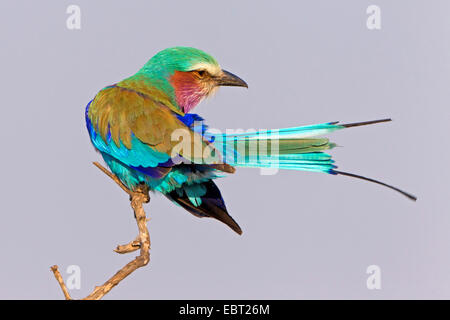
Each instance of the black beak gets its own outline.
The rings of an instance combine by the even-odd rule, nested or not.
[[[246,82],[237,76],[225,70],[222,70],[222,74],[216,77],[216,82],[218,86],[236,86],[249,88]]]

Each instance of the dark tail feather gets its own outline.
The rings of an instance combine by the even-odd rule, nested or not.
[[[385,122],[389,122],[393,120],[389,118],[387,118],[385,119],[376,120],[360,122],[345,124],[339,124],[339,121],[333,122],[330,124],[334,124],[339,125],[346,128],[361,126],[368,125]]]
[[[205,195],[201,197],[201,205],[195,206],[189,199],[184,191],[181,197],[176,190],[166,195],[169,199],[175,202],[192,214],[198,217],[209,217],[214,218],[226,224],[233,230],[240,235],[242,234],[242,230],[233,218],[228,213],[220,192],[218,188],[212,180],[202,183],[207,191]]]
[[[334,174],[338,174],[351,177],[360,179],[375,183],[389,188],[398,192],[402,194],[412,200],[415,201],[417,200],[417,197],[400,189],[382,182],[377,180],[358,175],[351,173],[344,172],[335,170],[333,169],[330,173]]]

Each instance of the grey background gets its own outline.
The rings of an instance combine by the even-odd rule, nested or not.
[[[84,107],[98,90],[136,72],[154,53],[169,46],[186,45],[201,48],[216,57],[222,66],[248,81],[250,89],[224,88],[213,98],[195,109],[215,128],[275,128],[339,120],[347,122],[393,117],[392,123],[340,131],[331,136],[342,147],[331,151],[341,169],[384,180],[418,195],[416,204],[389,190],[357,180],[316,173],[285,171],[273,176],[261,176],[258,169],[239,169],[235,175],[218,181],[229,210],[245,231],[240,237],[216,221],[196,218],[157,195],[147,208],[152,244],[150,266],[134,273],[110,293],[107,298],[125,299],[336,298],[386,299],[409,298],[450,298],[449,171],[450,38],[449,1],[242,1],[1,1],[0,14],[2,113],[0,131],[1,142],[0,225],[1,260],[0,271],[0,299],[62,299],[62,294],[48,267],[57,263],[66,279],[65,269],[72,264],[81,266],[82,288],[70,291],[76,299],[86,295],[136,255],[117,256],[111,249],[134,238],[137,232],[127,196],[90,163],[101,159],[90,144],[84,122]],[[382,30],[370,32],[366,27],[366,7],[372,3],[381,6]],[[382,290],[366,289],[366,268],[373,263],[382,267]],[[78,4],[82,11],[82,29],[74,32],[66,28],[67,5]]]

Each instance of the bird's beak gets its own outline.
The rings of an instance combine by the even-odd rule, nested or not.
[[[237,76],[223,69],[221,74],[215,78],[216,84],[219,86],[236,86],[249,88],[246,82]]]

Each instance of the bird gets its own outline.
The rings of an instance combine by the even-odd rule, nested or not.
[[[121,81],[101,89],[87,105],[85,111],[86,124],[91,142],[113,174],[131,190],[142,184],[146,185],[150,191],[158,192],[196,217],[207,217],[216,219],[228,226],[238,234],[242,234],[242,229],[228,212],[224,200],[215,180],[234,173],[237,167],[270,168],[312,171],[347,176],[379,184],[394,190],[413,200],[418,199],[413,195],[380,181],[359,175],[338,170],[331,156],[324,151],[334,148],[336,144],[321,136],[343,129],[391,121],[387,119],[344,124],[333,122],[271,130],[265,130],[223,134],[210,129],[200,115],[191,112],[201,101],[210,96],[221,86],[248,87],[247,83],[236,75],[222,68],[214,57],[202,50],[190,47],[171,47],[158,52],[135,74]]]

